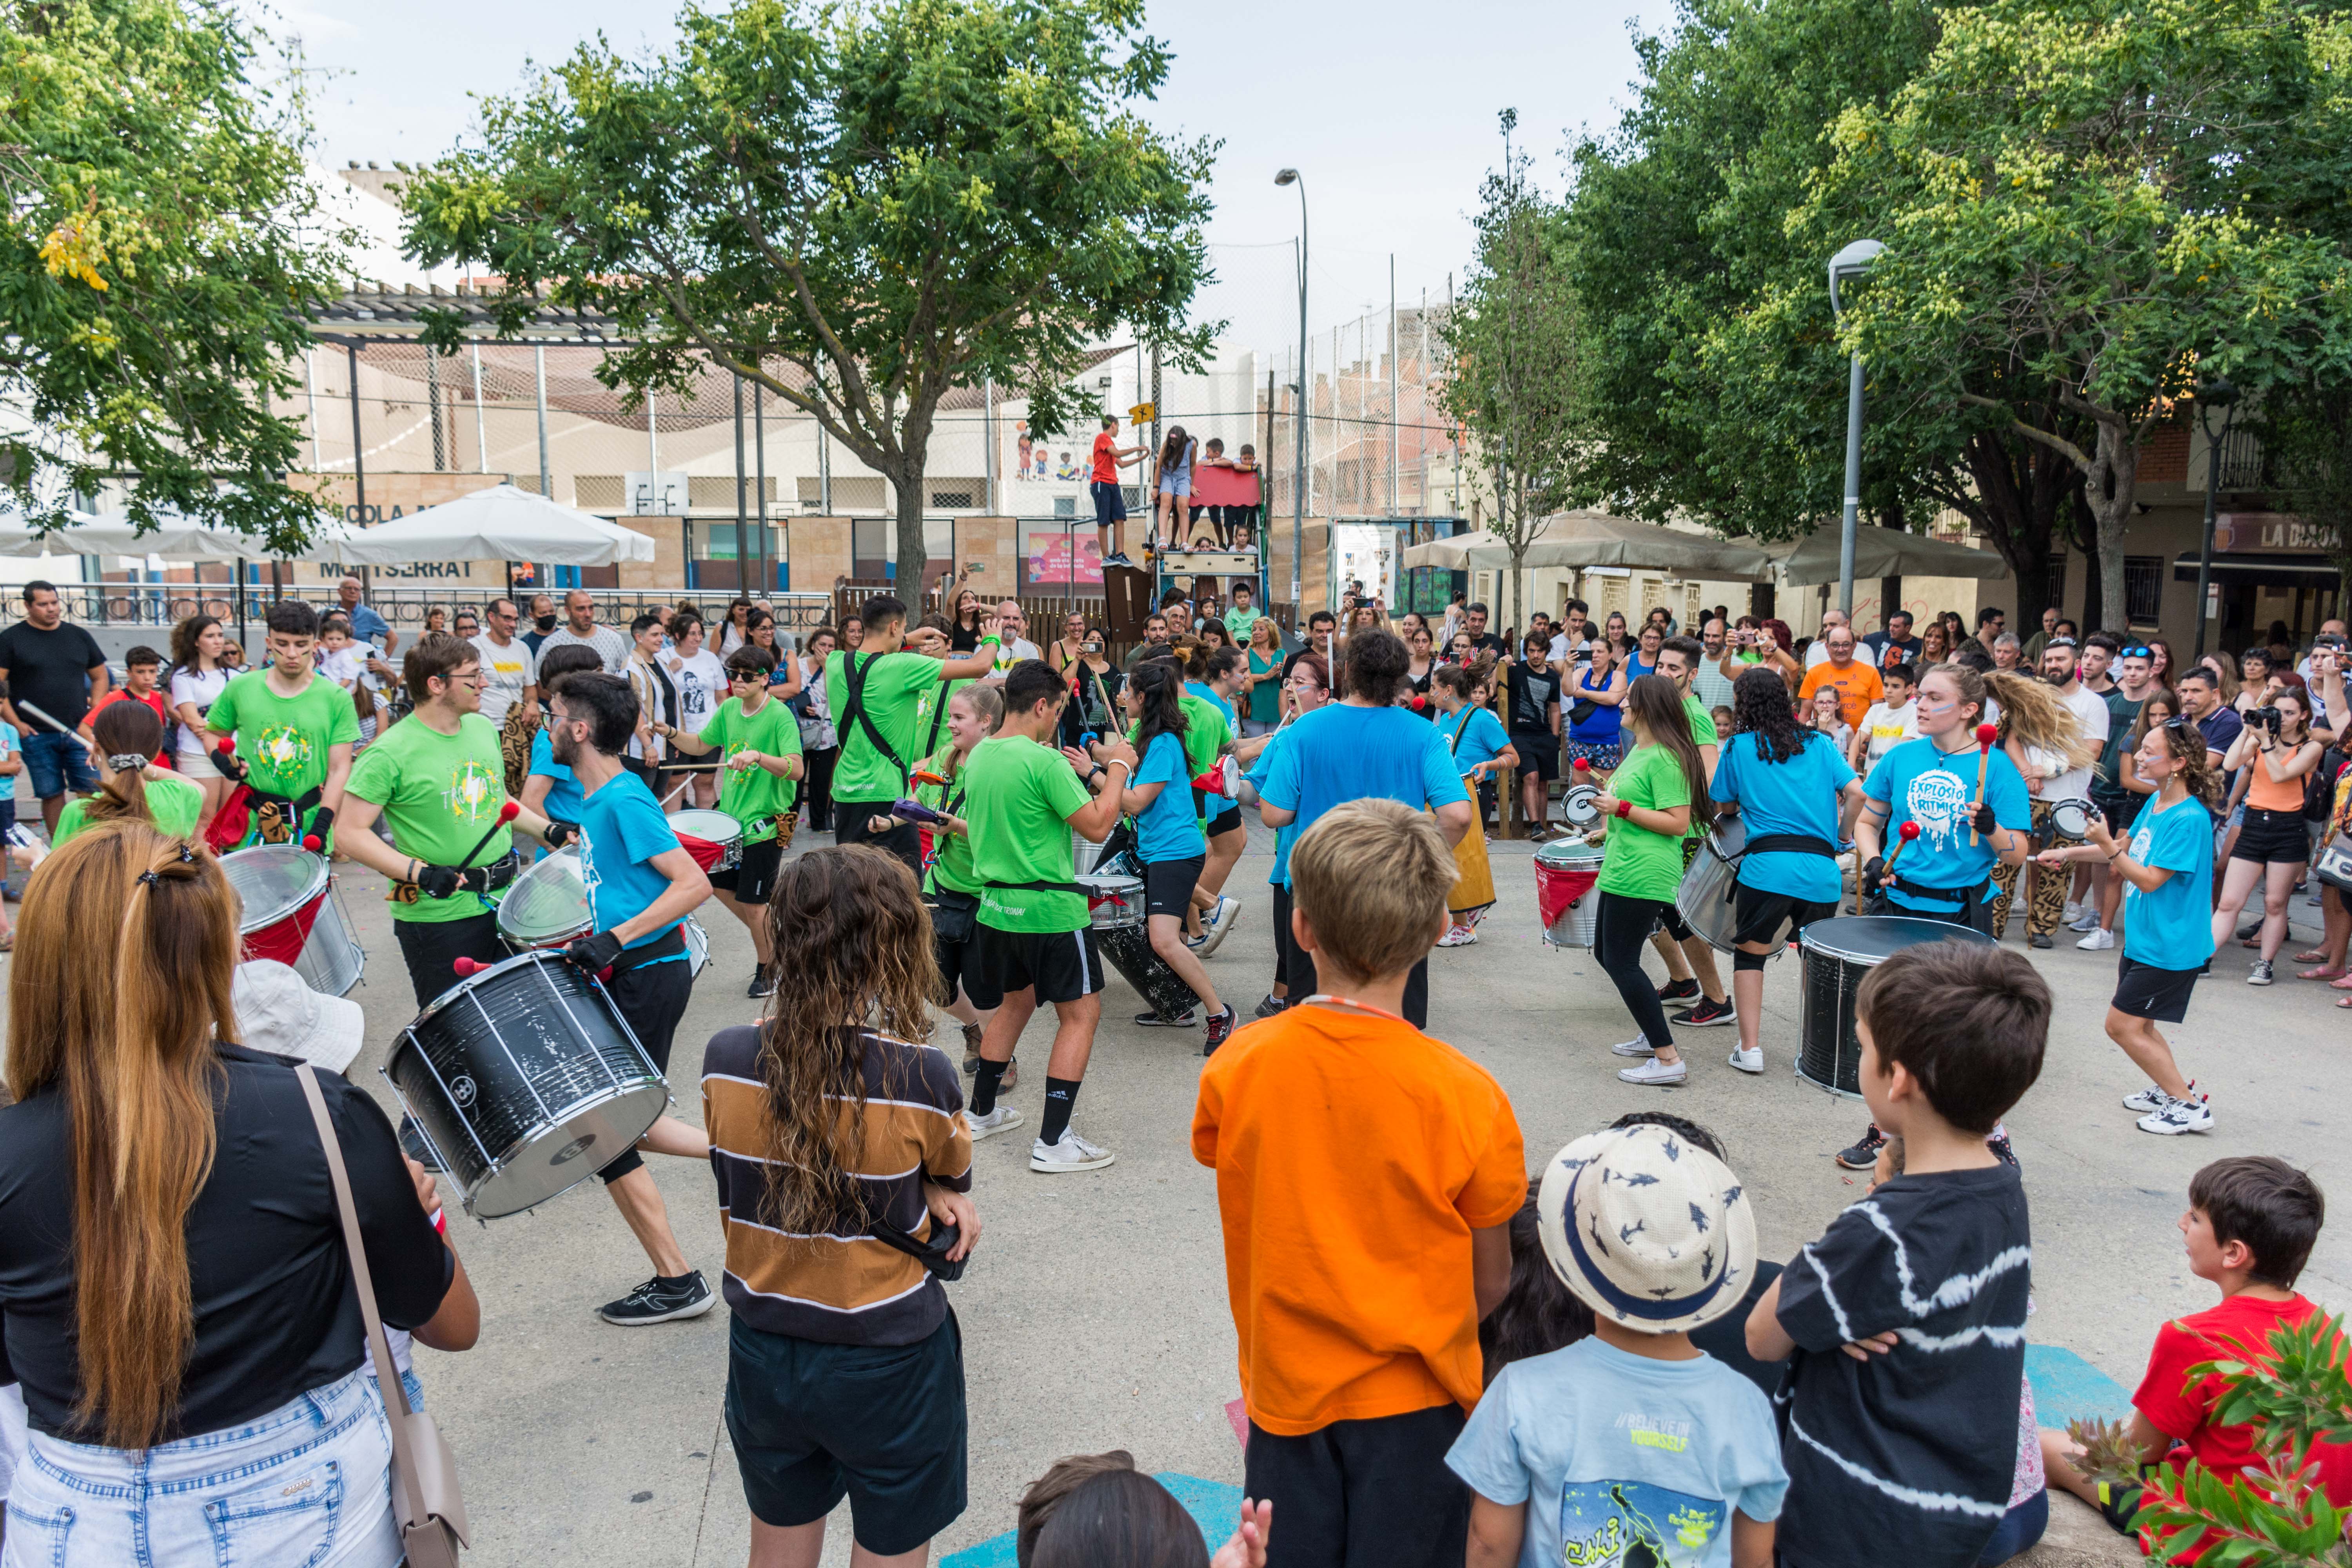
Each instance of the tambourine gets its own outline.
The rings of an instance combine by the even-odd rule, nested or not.
[[[2083,799],[2072,799],[2055,803],[2052,807],[2051,823],[2053,833],[2060,837],[2078,840],[2087,839],[2090,824],[2103,819],[2103,815],[2094,803]]]
[[[1602,792],[1600,785],[1585,784],[1571,785],[1562,792],[1559,804],[1559,812],[1562,820],[1573,826],[1582,827],[1598,820],[1601,815],[1598,800]]]

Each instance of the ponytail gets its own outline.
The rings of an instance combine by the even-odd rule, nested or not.
[[[1181,741],[1188,724],[1181,706],[1182,688],[1180,671],[1171,662],[1153,660],[1139,664],[1130,679],[1130,684],[1143,700],[1134,745],[1139,762],[1160,734],[1172,733]]]
[[[133,700],[108,703],[91,720],[92,731],[111,774],[85,808],[85,820],[93,823],[128,818],[150,822],[153,820],[142,772],[163,747],[163,723],[145,703]]]

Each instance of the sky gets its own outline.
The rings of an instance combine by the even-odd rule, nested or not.
[[[1200,317],[1228,321],[1230,342],[1272,350],[1297,340],[1297,310],[1292,244],[1299,231],[1299,189],[1272,184],[1279,167],[1303,171],[1309,226],[1309,324],[1319,331],[1389,302],[1391,257],[1399,303],[1439,299],[1469,261],[1478,182],[1503,161],[1497,111],[1517,109],[1517,143],[1534,156],[1532,178],[1553,192],[1562,184],[1561,148],[1582,128],[1607,128],[1627,100],[1635,66],[1628,24],[1656,31],[1673,19],[1669,0],[1572,0],[1569,5],[1481,0],[1406,5],[1389,0],[1160,0],[1146,26],[1176,51],[1171,80],[1146,114],[1166,132],[1220,140],[1207,236],[1220,279],[1197,303]],[[285,0],[267,25],[300,40],[313,93],[319,157],[328,163],[430,160],[472,126],[475,97],[514,91],[532,61],[551,62],[599,30],[623,50],[655,50],[670,41],[667,0]]]

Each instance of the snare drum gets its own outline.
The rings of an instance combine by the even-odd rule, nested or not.
[[[1546,842],[1535,856],[1538,912],[1543,942],[1553,946],[1588,948],[1593,947],[1597,919],[1598,895],[1594,889],[1604,860],[1604,848],[1572,837]]]
[[[2057,837],[2078,841],[2086,840],[2090,824],[2103,817],[2097,806],[2086,799],[2070,799],[2052,803],[2050,821],[2053,831]]]
[[[1091,924],[1097,930],[1141,928],[1146,924],[1145,883],[1140,877],[1108,872],[1092,872],[1075,879],[1087,891]]]
[[[1601,786],[1592,784],[1571,784],[1562,793],[1559,807],[1561,819],[1571,826],[1581,829],[1590,826],[1600,817],[1598,800],[1602,792]]]
[[[1944,941],[1996,946],[1989,934],[1946,922],[1903,916],[1846,916],[1814,921],[1798,933],[1803,965],[1801,999],[1801,1049],[1794,1068],[1797,1077],[1837,1095],[1859,1099],[1859,1047],[1855,1031],[1856,994],[1866,972],[1906,947]]]
[[[733,869],[740,864],[743,844],[743,827],[732,816],[719,810],[695,808],[670,813],[668,822],[683,846],[706,872]]]
[[[670,1101],[667,1087],[603,987],[567,960],[533,952],[509,959],[462,982],[429,1005],[396,1039],[383,1071],[445,1165],[468,1212],[484,1220],[528,1210],[588,1178],[642,1138]]]
[[[689,916],[684,922],[683,929],[690,975],[698,976],[709,963],[709,940],[707,932],[696,919]]]
[[[549,854],[518,876],[506,890],[496,913],[499,936],[516,952],[558,947],[593,931],[593,916],[577,851],[568,848]]]
[[[1745,824],[1738,816],[1720,817],[1712,826],[1685,873],[1676,893],[1675,909],[1690,930],[1720,952],[1736,952],[1737,910],[1735,906],[1738,861],[1745,847]]]
[[[331,892],[333,879],[325,858],[292,844],[256,846],[222,857],[219,864],[244,906],[240,932],[244,958],[274,960],[291,965],[312,991],[343,996],[361,980],[365,955],[354,940]]]

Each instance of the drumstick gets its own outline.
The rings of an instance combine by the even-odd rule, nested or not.
[[[1974,811],[1982,806],[1990,751],[1998,739],[1998,731],[1995,725],[1988,723],[1978,726],[1976,736],[1980,748],[1979,766],[1977,780],[1976,795],[1972,805],[1972,816],[1969,841],[1970,847],[1976,847],[1980,840],[1973,820]]]
[[[518,802],[510,798],[503,803],[495,821],[460,861],[457,868],[463,869],[471,866],[476,857],[483,851],[491,837],[519,816],[521,809]]]
[[[21,698],[16,698],[14,704],[19,710],[30,714],[59,732],[73,736],[94,757],[98,754],[96,746],[76,731],[61,723],[31,702]]]
[[[1891,874],[1903,848],[1920,836],[1921,828],[1916,821],[1907,820],[1902,824],[1897,835],[1897,840],[1885,858],[1882,872],[1883,876]],[[1860,911],[1863,894],[1859,875],[1856,883],[1856,910]]]

